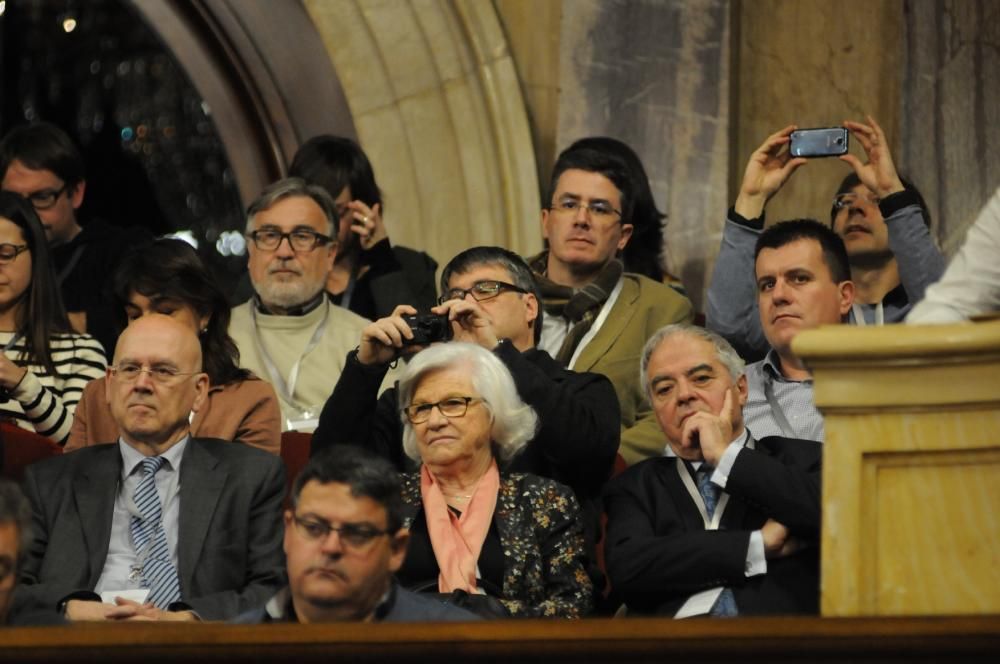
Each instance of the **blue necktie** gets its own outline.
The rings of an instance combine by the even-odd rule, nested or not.
[[[703,499],[708,517],[712,519],[717,505],[721,489],[710,481],[714,468],[710,467],[703,463],[696,473],[698,490]],[[709,615],[721,617],[732,617],[738,615],[735,598],[730,588],[724,588],[710,610]]]
[[[162,520],[162,510],[155,483],[155,475],[165,462],[164,457],[147,457],[142,462],[141,478],[134,494],[134,503],[140,515],[131,517],[130,528],[134,545],[141,567],[141,587],[151,589],[146,601],[161,609],[167,609],[170,604],[181,599],[178,576],[171,559]]]

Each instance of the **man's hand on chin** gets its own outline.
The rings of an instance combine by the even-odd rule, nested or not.
[[[682,448],[700,447],[704,462],[713,467],[717,465],[733,438],[732,414],[734,401],[732,390],[727,390],[720,414],[717,415],[709,412],[698,412],[685,419],[682,435]]]

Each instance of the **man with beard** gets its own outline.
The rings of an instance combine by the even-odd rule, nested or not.
[[[855,300],[849,312],[849,322],[860,325],[901,322],[914,304],[922,299],[926,288],[941,277],[946,264],[930,233],[928,212],[920,193],[898,175],[883,129],[869,116],[868,123],[844,122],[867,155],[867,164],[850,154],[838,157],[853,168],[837,190],[831,212],[831,227],[844,240],[850,264],[850,277],[856,288]],[[722,243],[707,296],[707,326],[727,338],[747,361],[760,359],[769,349],[757,310],[753,279],[754,245],[764,226],[764,205],[807,160],[791,157],[787,145],[796,126],[791,125],[768,137],[749,159],[737,199],[724,226]]]
[[[336,382],[343,368],[344,359],[369,321],[343,308],[333,305],[325,295],[324,285],[337,253],[335,204],[325,190],[297,178],[288,178],[272,184],[248,207],[247,231],[249,256],[248,271],[256,294],[251,300],[233,309],[230,332],[240,351],[241,365],[273,384],[281,404],[284,430],[313,431],[332,384]]]

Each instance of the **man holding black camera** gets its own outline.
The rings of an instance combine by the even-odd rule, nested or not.
[[[541,422],[537,434],[508,469],[513,472],[529,472],[559,481],[573,488],[585,510],[592,507],[593,536],[596,532],[597,500],[602,485],[611,473],[619,442],[620,412],[614,387],[602,374],[565,370],[547,353],[535,348],[540,334],[542,312],[531,271],[521,257],[500,247],[473,247],[454,257],[443,270],[441,280],[442,297],[431,313],[447,317],[454,340],[476,343],[494,352],[510,370],[521,398],[535,409]],[[388,317],[377,320],[363,329],[359,347],[349,353],[338,383],[324,407],[313,438],[312,455],[337,443],[363,444],[392,460],[398,469],[408,469],[413,462],[402,452],[402,426],[396,389],[389,388],[379,397],[377,392],[391,363],[407,352],[419,350],[413,343],[414,332],[403,316],[417,315],[415,308],[402,304]]]

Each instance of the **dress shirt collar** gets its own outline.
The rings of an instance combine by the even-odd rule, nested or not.
[[[751,439],[750,433],[744,424],[744,429],[743,433],[736,436],[731,443],[739,443],[741,447],[745,447]],[[664,456],[669,457],[675,457],[677,456],[673,449],[668,443],[665,450]],[[695,471],[701,466],[703,462],[699,461],[687,462]]]
[[[146,457],[133,447],[120,438],[119,441],[119,447],[122,457],[123,462],[122,467],[122,480],[124,480],[136,471],[137,468]],[[181,461],[186,444],[190,439],[190,433],[181,440],[172,446],[160,456],[165,459],[166,463],[172,470],[179,471]]]
[[[802,381],[796,381],[785,377],[781,371],[781,365],[780,358],[774,349],[770,349],[761,363],[762,370],[771,378],[779,381],[788,382],[812,382],[812,378],[808,378]]]

